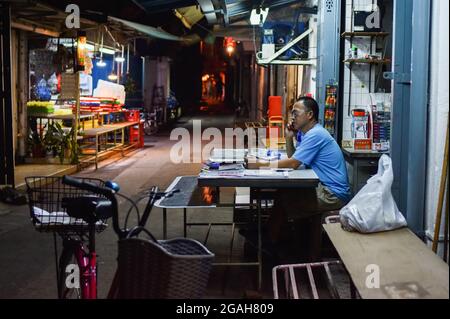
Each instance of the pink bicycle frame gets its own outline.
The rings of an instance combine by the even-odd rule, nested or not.
[[[88,255],[85,252],[83,243],[79,242],[75,248],[75,254],[79,268],[80,272],[80,287],[82,299],[97,299],[97,289],[96,266],[96,253],[91,251]]]

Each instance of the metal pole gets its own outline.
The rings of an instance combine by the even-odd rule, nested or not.
[[[0,5],[0,60],[0,68],[2,68],[2,72],[0,72],[0,133],[1,137],[0,142],[0,184],[7,184],[15,187],[14,170],[14,148],[13,143],[12,110],[11,81],[12,83],[11,70],[11,15],[10,4],[2,2]]]

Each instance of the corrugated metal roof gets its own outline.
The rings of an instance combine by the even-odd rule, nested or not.
[[[198,4],[196,0],[132,0],[137,4],[148,12],[150,13],[154,13],[171,10],[186,7],[193,5],[197,5]]]

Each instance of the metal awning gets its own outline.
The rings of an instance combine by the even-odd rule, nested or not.
[[[198,5],[197,0],[133,0],[133,2],[143,9],[149,13],[157,13],[190,6],[194,5]]]
[[[176,36],[165,31],[161,28],[157,28],[126,20],[120,19],[115,17],[109,16],[108,19],[112,21],[118,22],[126,26],[134,29],[139,32],[155,38],[167,40],[172,41],[183,41],[186,40],[182,37]]]
[[[191,7],[187,7],[176,9],[174,9],[174,12],[177,17],[181,20],[183,24],[186,28],[191,29],[195,24],[201,20],[204,16],[202,12],[199,8],[198,6],[189,6]]]
[[[214,24],[218,22],[218,17],[217,12],[220,12],[219,0],[133,0],[133,2],[146,11],[153,14],[155,13],[189,7],[192,6],[199,6],[202,13],[210,24]]]

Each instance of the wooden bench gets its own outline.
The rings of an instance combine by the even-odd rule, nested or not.
[[[425,298],[440,299],[449,299],[449,266],[441,259],[414,234],[407,228],[398,229],[393,231],[369,234],[364,234],[344,231],[339,223],[322,225],[338,253],[342,262],[346,268],[361,298],[366,299],[421,299]]]

